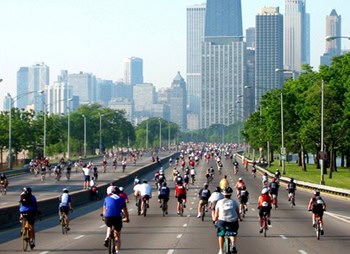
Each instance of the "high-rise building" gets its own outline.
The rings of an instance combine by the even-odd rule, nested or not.
[[[246,46],[247,48],[251,48],[255,49],[256,46],[255,45],[256,42],[255,33],[256,30],[255,27],[251,27],[247,29],[246,30]]]
[[[242,120],[243,114],[243,103],[238,103],[237,98],[242,97],[243,93],[245,73],[245,43],[243,42],[242,25],[241,4],[241,0],[208,0],[206,6],[205,29],[205,41],[202,45],[202,83],[201,92],[202,98],[201,103],[200,128],[206,128],[214,124],[220,124],[229,125]]]
[[[269,90],[282,87],[283,82],[283,73],[279,72],[276,72],[276,69],[283,69],[283,16],[279,12],[279,8],[271,7],[263,7],[256,16],[256,40],[255,63],[255,109],[259,107],[261,97]]]
[[[17,106],[21,108],[25,108],[30,105],[32,105],[33,109],[37,111],[43,111],[43,102],[40,102],[39,96],[37,92],[42,91],[46,89],[50,82],[49,75],[49,68],[45,63],[40,63],[27,67],[21,67],[17,73],[17,95],[18,96]],[[24,94],[29,93],[26,95]]]
[[[137,112],[148,111],[149,113],[152,109],[152,105],[156,103],[156,90],[155,86],[151,83],[145,83],[141,84],[136,84],[133,88],[134,107],[134,111]]]
[[[332,58],[335,56],[341,55],[341,40],[340,38],[332,40],[326,41],[326,47],[325,52],[323,56],[321,56],[321,65],[330,65],[331,63]],[[334,36],[338,37],[341,36],[341,16],[337,14],[336,10],[333,9],[330,14],[330,15],[326,17],[326,36]]]
[[[306,13],[306,0],[285,0],[285,51],[284,55],[285,61],[285,69],[297,72],[301,72],[301,68],[303,64],[310,64],[310,19],[309,14]]]
[[[124,61],[124,80],[125,84],[133,86],[133,85],[138,84],[142,84],[143,82],[143,60],[140,58],[135,57],[131,57],[129,58],[125,58]]]
[[[68,85],[72,87],[74,96],[79,96],[79,100],[81,104],[87,104],[96,102],[96,77],[90,73],[86,73],[80,72],[81,73],[73,74],[69,74],[68,77]]]
[[[187,102],[186,83],[180,73],[179,71],[173,80],[168,96],[169,95],[170,117],[170,121],[175,123],[179,126],[181,130],[183,130],[187,129]]]
[[[255,48],[247,47],[246,54],[246,85],[247,85],[243,91],[244,99],[244,104],[243,106],[244,110],[243,115],[244,119],[247,119],[255,110]]]
[[[197,123],[193,123],[192,129],[199,129],[199,116],[201,104],[201,63],[202,57],[201,50],[201,46],[204,41],[204,27],[206,4],[200,4],[198,5],[187,6],[187,71],[186,75],[187,79],[187,102],[189,107],[189,111],[192,115],[196,115]]]

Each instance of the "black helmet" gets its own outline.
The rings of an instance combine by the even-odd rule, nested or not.
[[[316,196],[320,196],[320,191],[316,189],[313,191],[314,196],[315,195]]]
[[[149,182],[145,179],[144,178],[143,183],[147,183]]]
[[[215,192],[221,192],[221,188],[220,187],[216,187],[215,190]]]
[[[290,182],[294,182],[294,178],[290,178]]]
[[[66,188],[65,187],[62,191],[64,192],[62,193],[68,193],[70,191]]]
[[[21,190],[26,194],[31,194],[32,193],[32,189],[29,187],[25,187]]]
[[[230,187],[226,187],[222,192],[223,195],[231,195],[233,193],[233,189]]]
[[[165,187],[167,186],[167,183],[165,182],[163,182],[162,186]]]

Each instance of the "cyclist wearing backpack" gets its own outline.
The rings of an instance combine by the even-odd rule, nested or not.
[[[320,224],[321,232],[322,236],[324,234],[323,225],[323,214],[326,209],[326,204],[323,199],[320,195],[320,193],[318,190],[314,190],[313,195],[314,193],[314,197],[311,198],[308,205],[308,210],[313,212],[312,219],[313,227],[317,226],[316,225],[316,216],[318,216],[320,220]]]

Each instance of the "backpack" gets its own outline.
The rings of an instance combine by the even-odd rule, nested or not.
[[[315,197],[313,199],[312,207],[314,211],[314,209],[318,210],[319,209],[323,209],[324,203],[323,199],[319,196]]]

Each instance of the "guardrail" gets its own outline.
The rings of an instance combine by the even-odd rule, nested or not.
[[[8,228],[18,224],[19,214],[19,205],[14,205],[0,209],[0,221],[1,229]],[[135,176],[141,176],[150,172],[160,166],[157,162],[153,162],[141,168],[135,170],[126,176],[116,180],[110,181],[115,185],[120,186],[124,186],[129,184],[133,182]],[[58,197],[52,197],[42,200],[38,201],[38,208],[42,213],[42,218],[53,214],[58,214]],[[91,195],[90,190],[80,190],[78,191],[72,191],[71,193],[72,199],[74,203],[74,207],[77,207],[87,203],[91,202]],[[167,156],[160,160],[162,165],[167,163],[170,157],[174,158],[174,157],[178,156],[178,152]],[[100,193],[106,193],[109,184],[104,184],[97,187]]]
[[[317,184],[312,183],[298,180],[294,180],[297,185],[297,186],[309,189],[317,189],[323,192],[329,193],[341,196],[350,197],[350,190],[348,189],[339,188],[328,186]],[[270,178],[273,178],[274,176],[275,175],[262,167],[258,166],[255,168],[264,174],[267,173]],[[280,180],[286,183],[290,182],[290,178],[282,176]],[[241,162],[243,160],[243,156],[239,154],[235,154],[240,158]],[[252,164],[252,160],[248,159],[244,157],[249,162],[247,163]]]

